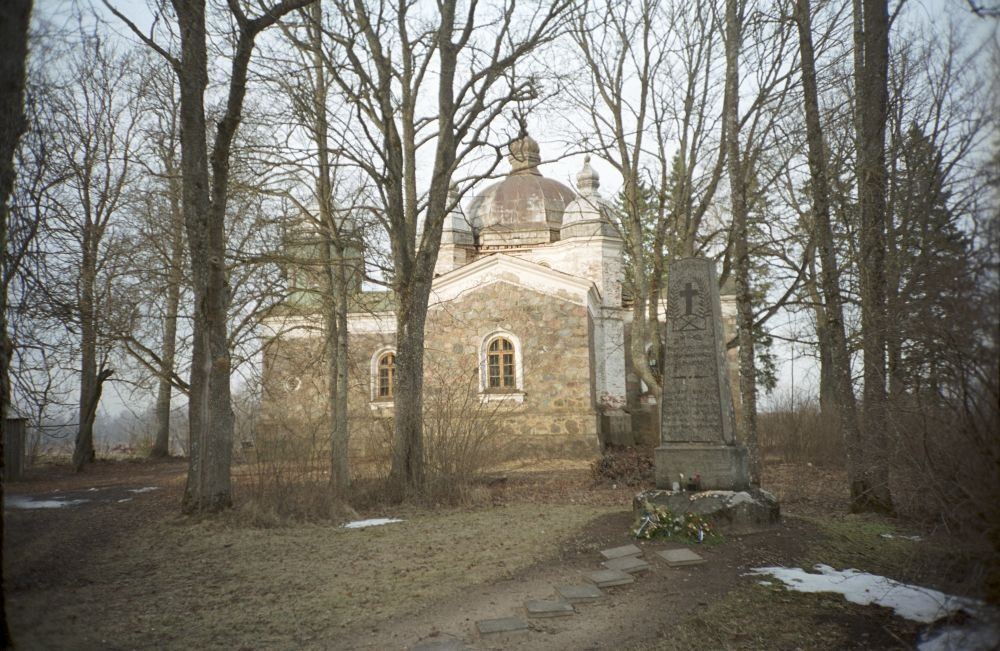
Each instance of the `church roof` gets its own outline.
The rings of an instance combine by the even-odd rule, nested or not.
[[[538,170],[541,159],[537,141],[526,135],[511,144],[509,158],[511,169],[504,179],[484,189],[470,205],[468,213],[469,222],[476,233],[530,231],[547,232],[543,241],[549,241],[548,231],[556,231],[561,227],[565,208],[575,197],[575,193],[565,184],[543,176]]]

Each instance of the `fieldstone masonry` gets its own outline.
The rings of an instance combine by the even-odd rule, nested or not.
[[[699,489],[741,490],[748,487],[747,451],[735,441],[733,406],[728,379],[720,300],[713,261],[703,258],[688,258],[671,263],[669,270],[664,361],[661,431],[661,445],[655,450],[656,483],[659,488],[671,488],[673,483],[699,476]]]

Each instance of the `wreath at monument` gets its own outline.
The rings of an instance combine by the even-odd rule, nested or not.
[[[687,542],[717,542],[721,540],[721,536],[709,522],[699,515],[691,512],[680,514],[674,512],[667,508],[644,501],[643,508],[631,530],[633,538],[649,540],[659,538],[679,540]]]

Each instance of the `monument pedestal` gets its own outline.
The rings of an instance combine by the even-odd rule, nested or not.
[[[655,449],[655,476],[657,488],[669,490],[673,482],[679,482],[681,473],[688,479],[700,474],[700,490],[725,490],[738,491],[748,489],[749,483],[747,452],[744,447],[732,445],[715,445],[704,443],[665,442]]]
[[[605,411],[600,417],[601,431],[601,440],[604,445],[630,446],[636,444],[632,429],[632,423],[630,415],[619,409]]]

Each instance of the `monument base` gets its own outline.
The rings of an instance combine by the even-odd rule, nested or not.
[[[695,492],[655,490],[646,491],[635,496],[632,506],[638,516],[642,514],[647,504],[664,506],[676,514],[694,513],[710,521],[719,531],[729,534],[749,533],[768,529],[780,524],[780,507],[775,497],[766,491],[752,488],[745,491],[728,491],[716,490]]]
[[[740,491],[749,487],[747,452],[743,446],[715,445],[700,443],[664,443],[655,449],[655,476],[657,488],[669,490],[674,482],[680,482],[680,475],[684,475],[685,481],[696,476],[700,476],[700,490],[723,490]]]

